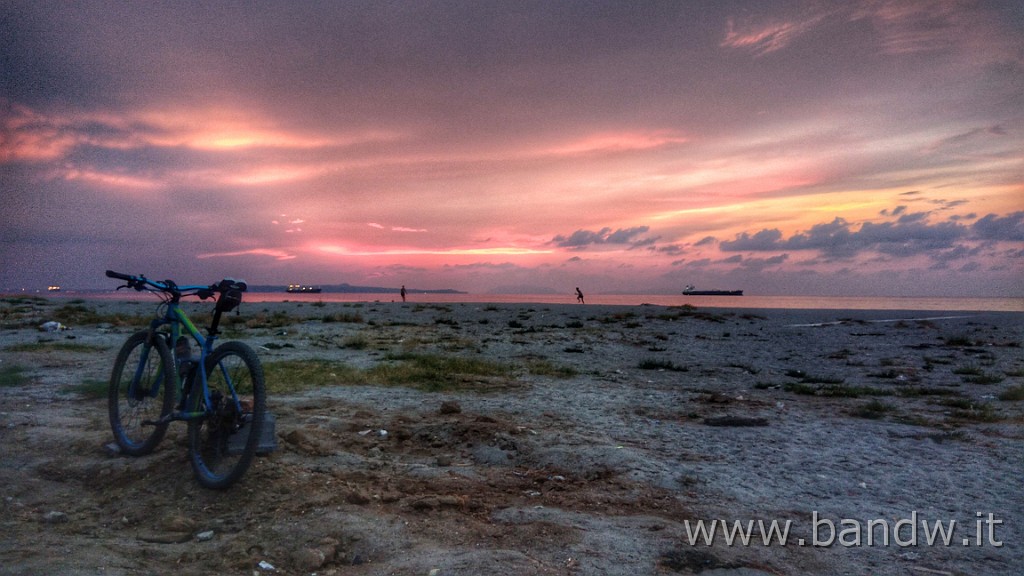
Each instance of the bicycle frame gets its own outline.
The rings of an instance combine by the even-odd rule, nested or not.
[[[180,307],[180,294],[166,302],[166,309],[163,315],[151,321],[149,329],[151,337],[167,337],[170,349],[174,351],[176,365],[181,359],[177,357],[176,343],[180,337],[187,336],[197,344],[200,352],[198,358],[189,358],[194,364],[185,374],[178,374],[177,389],[178,399],[176,411],[162,418],[160,422],[181,420],[185,421],[199,419],[207,416],[213,404],[209,387],[206,360],[212,352],[218,333],[218,327],[221,315],[219,311],[214,313],[214,318],[205,336]],[[229,374],[222,371],[229,390],[225,391],[237,410],[241,411],[242,405]],[[191,395],[202,391],[205,411],[187,411],[188,401]],[[143,352],[143,356],[132,382],[133,389],[141,379],[146,357],[153,347],[147,346]],[[146,392],[155,397],[158,391],[161,373],[158,371],[157,377],[154,381],[154,389]],[[178,287],[183,292],[207,288],[194,286]],[[170,333],[159,331],[164,326],[170,326]]]

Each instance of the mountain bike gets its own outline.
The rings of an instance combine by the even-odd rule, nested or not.
[[[107,270],[106,276],[127,282],[118,287],[153,292],[163,301],[149,327],[130,336],[117,354],[109,385],[108,400],[109,418],[115,440],[123,454],[141,456],[151,453],[162,440],[171,421],[188,422],[188,451],[194,473],[200,485],[215,489],[227,488],[242,478],[256,455],[274,449],[273,417],[268,417],[264,377],[260,362],[254,350],[243,342],[229,341],[216,346],[222,314],[237,309],[247,288],[245,281],[226,278],[212,285],[178,285],[170,280],[157,281]],[[202,300],[216,298],[212,320],[205,337],[180,307],[181,298],[196,295]],[[192,341],[198,345],[198,357],[192,355]]]

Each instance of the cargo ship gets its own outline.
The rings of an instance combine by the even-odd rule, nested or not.
[[[743,296],[743,290],[698,290],[692,285],[687,285],[682,292],[683,295],[692,296]]]
[[[323,290],[320,287],[316,286],[305,285],[299,284],[290,284],[286,290],[289,293],[319,293]]]

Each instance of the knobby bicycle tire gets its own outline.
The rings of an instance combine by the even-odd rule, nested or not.
[[[243,343],[233,341],[218,345],[207,359],[206,368],[212,406],[208,409],[198,381],[190,398],[191,410],[208,412],[205,417],[189,421],[188,434],[190,460],[197,479],[203,486],[216,489],[227,488],[239,480],[249,468],[256,453],[266,413],[266,395],[263,371],[255,351]],[[232,392],[240,399],[243,407],[241,413],[235,411]]]
[[[149,330],[138,332],[129,337],[116,357],[108,389],[108,405],[109,419],[115,440],[122,452],[132,456],[141,456],[152,452],[165,435],[169,423],[151,424],[172,411],[175,398],[175,373],[172,356],[163,336],[152,336]]]

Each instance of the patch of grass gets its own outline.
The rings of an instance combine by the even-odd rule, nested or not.
[[[643,359],[638,364],[638,368],[644,370],[662,370],[683,372],[689,369],[686,367],[677,365],[670,361],[655,359]]]
[[[785,373],[788,377],[799,378],[801,383],[806,384],[832,384],[836,385],[841,384],[846,380],[844,378],[809,374],[801,370],[789,369]]]
[[[386,358],[389,362],[382,363],[368,370],[367,374],[372,381],[383,384],[404,385],[430,391],[452,390],[466,387],[465,382],[473,378],[506,376],[511,373],[511,366],[487,360],[467,357],[409,353],[394,355],[390,355]]]
[[[6,347],[5,350],[15,352],[44,352],[55,351],[84,352],[82,353],[104,351],[109,347],[64,341],[38,341],[40,342],[16,344]]]
[[[22,304],[47,305],[49,304],[49,300],[41,296],[29,295],[15,295],[13,296],[7,296],[0,299],[2,303],[17,305]]]
[[[345,338],[342,343],[342,347],[345,348],[360,350],[365,349],[369,346],[369,340],[366,336],[359,334],[352,335]]]
[[[982,373],[977,375],[962,376],[962,380],[966,383],[986,385],[997,384],[1004,380],[1003,376],[995,374]]]
[[[76,304],[69,303],[58,308],[50,313],[51,319],[69,326],[105,323],[120,326],[127,326],[136,324],[140,321],[137,316],[121,314],[100,314],[92,308],[80,303]]]
[[[319,359],[309,359],[307,360],[293,360],[271,361],[262,363],[268,393],[275,394],[289,393],[317,387],[365,382],[365,373],[342,362]]]
[[[979,403],[965,409],[955,409],[952,415],[956,418],[978,422],[995,422],[1002,420],[1002,416],[989,404],[985,403]]]
[[[948,408],[952,408],[951,416],[957,419],[974,421],[979,422],[995,422],[1001,420],[1002,416],[995,410],[991,404],[981,402],[977,402],[968,398],[947,398],[934,403]]]
[[[537,359],[533,359],[526,363],[527,370],[530,374],[538,376],[546,376],[558,378],[571,378],[577,375],[578,371],[574,368],[570,366],[556,364],[547,360]]]
[[[961,409],[969,409],[975,404],[970,398],[962,397],[957,398],[942,399],[933,403],[946,407]]]
[[[952,374],[975,376],[983,374],[983,370],[979,367],[971,365],[969,366],[962,366],[952,369]]]
[[[29,378],[24,373],[25,370],[22,366],[15,365],[0,367],[0,387],[14,387],[23,385],[29,382]]]
[[[96,400],[108,398],[109,382],[97,379],[87,379],[79,384],[66,387],[64,392],[76,393],[81,395],[90,400]]]
[[[324,323],[364,323],[364,318],[358,313],[346,313],[325,314],[320,320]]]
[[[955,389],[949,388],[927,387],[914,386],[912,387],[901,387],[896,390],[896,395],[902,397],[914,397],[937,396],[958,396],[962,394]]]
[[[899,371],[892,369],[887,370],[883,370],[878,372],[869,373],[868,376],[881,379],[897,379],[900,375]]]
[[[943,337],[944,345],[950,347],[965,347],[974,346],[975,342],[966,335],[955,335]]]
[[[731,363],[726,366],[740,369],[749,374],[754,375],[758,374],[760,371],[760,369],[753,366],[747,364],[737,363]]]
[[[858,398],[864,396],[888,396],[893,394],[887,390],[866,386],[845,386],[832,384],[828,384],[820,386],[813,386],[811,382],[805,382],[801,382],[784,384],[782,389],[801,395],[805,395],[826,397],[849,398]]]
[[[289,326],[298,322],[297,318],[289,315],[287,312],[279,310],[272,313],[260,312],[253,316],[246,317],[243,321],[244,326],[248,328],[277,328]],[[240,318],[225,315],[225,318]],[[234,322],[231,322],[233,328]],[[205,324],[209,324],[208,320]]]
[[[1006,389],[997,396],[999,400],[1006,401],[1024,401],[1024,385],[1018,385]]]
[[[895,407],[888,403],[883,402],[877,399],[872,400],[859,406],[850,413],[856,417],[870,419],[880,419],[887,413],[895,411]]]
[[[692,318],[717,323],[723,323],[727,320],[725,315],[715,314],[699,311],[693,306],[688,304],[680,306],[667,308],[666,312],[656,316],[661,320],[675,320],[685,318]]]
[[[636,314],[633,312],[618,312],[605,317],[599,319],[600,322],[606,324],[628,321],[636,317]]]

